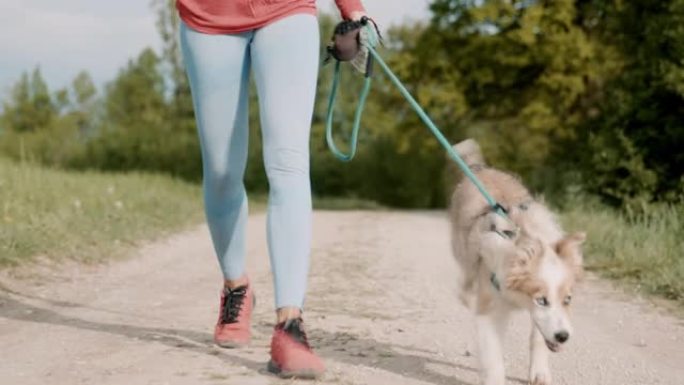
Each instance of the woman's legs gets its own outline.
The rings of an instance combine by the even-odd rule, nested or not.
[[[182,26],[181,40],[186,67],[190,81],[202,150],[204,177],[205,209],[216,250],[226,281],[240,280],[244,273],[245,241],[244,236],[247,207],[246,195],[242,180],[246,161],[248,125],[247,96],[249,66],[251,57],[259,95],[265,164],[270,186],[268,217],[268,238],[279,319],[271,343],[269,369],[283,376],[316,377],[324,372],[324,364],[312,351],[307,341],[299,314],[305,295],[311,242],[311,197],[309,175],[309,135],[317,80],[319,39],[317,19],[310,15],[296,15],[285,18],[254,32],[236,35],[204,35]],[[214,335],[216,342],[225,347],[239,346],[250,341],[249,321],[251,310],[251,290],[246,286],[225,289],[222,296],[221,311]]]
[[[226,280],[237,280],[244,275],[245,241],[245,224],[247,213],[247,202],[243,181],[247,153],[248,125],[248,77],[251,60],[258,89],[263,136],[264,158],[270,186],[268,229],[269,248],[274,276],[277,307],[302,308],[306,289],[311,235],[311,198],[309,176],[309,137],[319,60],[319,35],[317,19],[311,15],[293,15],[253,32],[234,35],[203,35],[182,24],[181,37],[184,59],[191,86],[203,157],[205,209],[214,245]]]
[[[184,61],[191,86],[194,107],[202,152],[204,183],[205,212],[216,252],[225,280],[239,280],[244,274],[245,248],[245,231],[248,205],[243,180],[248,148],[248,82],[250,63],[249,46],[253,33],[229,35],[211,35],[197,32],[182,24],[180,35]]]
[[[315,97],[319,58],[319,31],[316,17],[302,14],[288,17],[273,23],[256,31],[252,43],[251,51],[253,68],[258,92],[263,138],[264,161],[270,187],[267,225],[269,248],[274,279],[276,308],[288,308],[297,310],[303,306],[308,275],[311,237],[311,196],[309,174],[309,137]]]

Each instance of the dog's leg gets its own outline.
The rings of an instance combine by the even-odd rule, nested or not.
[[[505,373],[502,348],[502,339],[508,318],[508,312],[500,310],[498,311],[491,310],[490,312],[477,314],[476,318],[478,333],[479,356],[481,377],[482,384],[487,385],[505,385]]]
[[[542,335],[533,322],[530,340],[530,375],[529,380],[531,385],[551,385],[551,376],[549,366],[549,351]]]

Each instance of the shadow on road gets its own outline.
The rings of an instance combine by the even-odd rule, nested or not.
[[[133,325],[97,322],[61,314],[58,311],[29,304],[15,298],[23,296],[0,285],[0,317],[20,321],[64,326],[79,329],[107,333],[141,341],[159,343],[171,347],[214,356],[232,365],[241,365],[256,373],[267,374],[266,363],[241,356],[238,350],[220,349],[214,345],[210,333],[176,329],[147,327]],[[381,343],[371,339],[365,339],[346,332],[331,333],[320,329],[310,330],[311,339],[317,350],[324,358],[342,362],[352,365],[379,369],[437,385],[474,385],[429,369],[430,365],[472,371],[476,369],[454,363],[427,357],[425,351],[415,350],[410,347]],[[57,307],[88,307],[78,304],[30,296],[24,297],[43,301]],[[264,323],[255,327],[265,335],[269,335],[272,329]],[[525,383],[522,379],[511,378],[514,382]]]

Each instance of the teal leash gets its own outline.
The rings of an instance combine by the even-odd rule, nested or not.
[[[495,200],[461,157],[453,148],[449,142],[402,83],[391,70],[372,46],[365,45],[370,54],[366,70],[364,85],[360,95],[349,144],[350,148],[348,155],[338,149],[334,142],[333,133],[333,122],[334,108],[340,76],[340,61],[336,62],[334,77],[328,104],[328,110],[326,122],[326,138],[328,146],[336,158],[347,163],[355,157],[362,113],[370,90],[372,71],[372,60],[376,61],[423,121],[447,152],[451,158],[478,189],[492,209],[501,215],[506,216],[506,209]]]
[[[333,123],[334,108],[340,76],[340,61],[336,61],[334,72],[334,76],[330,95],[328,103],[328,110],[326,122],[326,138],[329,148],[336,158],[342,161],[347,162],[351,161],[355,156],[357,147],[358,136],[362,114],[365,106],[366,100],[370,90],[372,77],[370,73],[366,73],[363,87],[359,99],[359,103],[355,112],[354,123],[349,144],[350,148],[348,154],[343,153],[335,144],[334,140],[332,127]]]

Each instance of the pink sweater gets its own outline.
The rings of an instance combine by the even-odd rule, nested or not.
[[[242,32],[259,28],[271,22],[290,15],[300,13],[306,13],[316,15],[316,9],[315,0],[176,0],[176,6],[183,21],[190,27],[201,32],[211,34],[226,34]],[[365,10],[360,0],[335,0],[338,8],[344,18],[349,18],[352,12]]]

